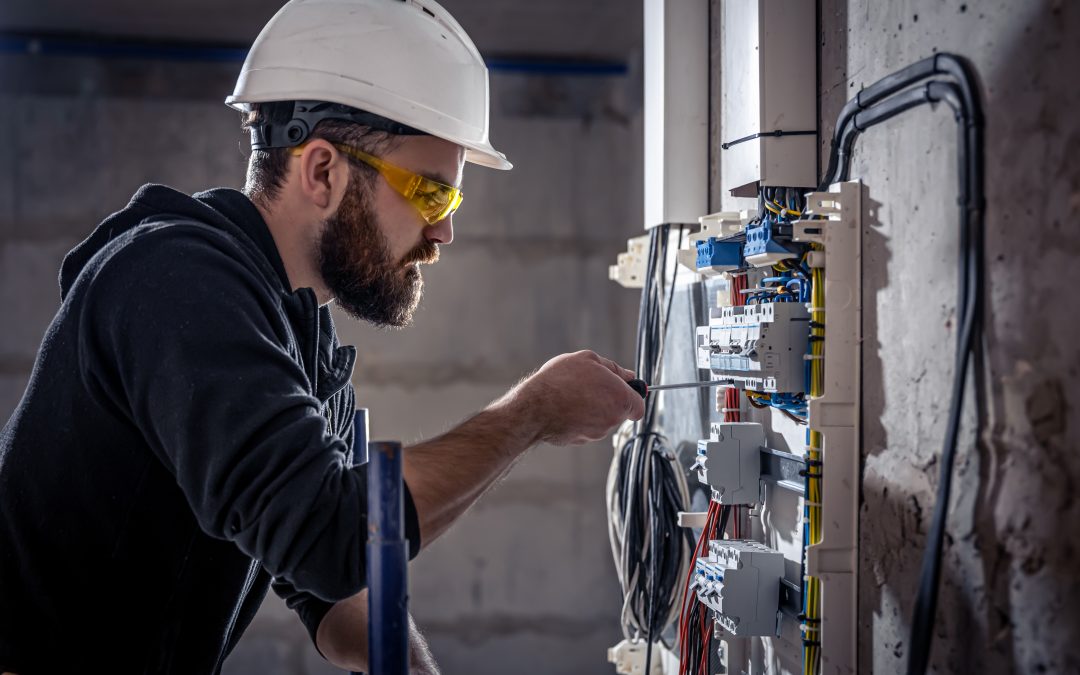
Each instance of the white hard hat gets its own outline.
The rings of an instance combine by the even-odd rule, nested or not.
[[[465,147],[467,161],[497,169],[512,169],[511,163],[489,142],[489,96],[487,68],[473,42],[447,11],[431,0],[290,0],[264,27],[248,54],[233,94],[225,100],[229,106],[246,111],[247,104],[280,101],[320,101],[339,104],[370,113]]]

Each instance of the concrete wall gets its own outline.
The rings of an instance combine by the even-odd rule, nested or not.
[[[957,459],[932,663],[936,673],[1059,673],[1080,671],[1075,639],[1080,635],[1080,554],[1075,537],[1080,510],[1074,494],[1080,475],[1075,412],[1080,402],[1077,295],[1060,287],[1080,256],[1080,241],[1075,224],[1080,211],[1080,123],[1077,88],[1063,85],[1080,60],[1080,8],[1075,3],[1043,1],[823,0],[821,4],[821,105],[824,128],[830,132],[840,105],[861,87],[938,50],[969,57],[980,72],[987,119],[986,370],[977,392],[986,399],[988,415],[978,440],[968,424]],[[899,673],[908,658],[908,625],[937,483],[956,333],[956,130],[947,109],[914,111],[866,133],[858,143],[852,176],[864,179],[877,206],[877,221],[864,229],[863,495],[861,525],[859,647],[861,672]]]
[[[434,436],[493,399],[545,359],[564,351],[592,348],[628,362],[632,355],[637,295],[607,281],[607,266],[641,226],[641,130],[636,76],[573,77],[510,75],[493,77],[493,139],[516,163],[514,172],[466,171],[466,202],[455,218],[456,242],[443,250],[443,262],[425,272],[428,291],[414,328],[389,333],[339,319],[340,333],[360,351],[355,378],[360,405],[371,408],[374,437],[413,441]],[[41,336],[58,303],[57,273],[63,254],[145,181],[164,182],[186,191],[242,183],[244,163],[236,117],[220,103],[235,74],[236,65],[144,63],[79,58],[0,56],[0,148],[0,317],[0,413],[5,419],[20,398]],[[579,448],[538,447],[461,523],[422,555],[410,569],[414,613],[447,673],[606,673],[605,649],[618,640],[618,592],[607,542],[602,490],[612,449],[601,443]],[[298,620],[272,594],[225,668],[227,674],[333,672],[315,652]]]

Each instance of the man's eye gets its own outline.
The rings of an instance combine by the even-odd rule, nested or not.
[[[447,195],[446,191],[440,190],[432,190],[430,191],[418,190],[416,196],[424,200],[424,202],[432,206],[443,205],[447,202]]]

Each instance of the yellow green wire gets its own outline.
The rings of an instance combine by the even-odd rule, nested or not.
[[[785,207],[782,203],[777,200],[773,199],[774,204],[782,209],[786,210],[788,214],[796,216],[801,216],[802,212],[801,211]],[[767,206],[769,202],[765,202]],[[775,211],[773,213],[781,213]]]
[[[811,271],[811,335],[819,339],[811,340],[811,371],[810,398],[821,397],[824,392],[824,366],[823,362],[825,311],[824,269],[819,267]],[[819,544],[822,540],[821,485],[823,467],[820,463],[822,459],[822,433],[812,428],[809,433],[808,464],[807,523],[810,545]],[[807,576],[806,581],[806,617],[809,621],[804,624],[804,640],[820,643],[821,630],[821,591],[819,578]],[[804,675],[817,675],[820,671],[820,644],[806,644],[804,648],[803,669]],[[814,250],[820,250],[820,245],[813,245]]]

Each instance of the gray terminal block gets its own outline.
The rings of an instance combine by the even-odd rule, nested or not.
[[[697,456],[694,466],[697,470],[699,481],[710,486],[713,500],[725,505],[751,505],[759,502],[760,460],[760,449],[766,444],[763,426],[757,423],[713,423],[710,428],[710,439],[698,441]]]
[[[784,571],[783,554],[758,542],[750,540],[711,540],[708,555],[696,559],[692,587],[699,601],[712,610],[717,623],[727,631],[737,637],[777,635],[779,621],[779,593]]]
[[[806,387],[806,370],[804,357],[809,353],[810,315],[805,304],[792,302],[779,302],[753,305],[724,307],[712,310],[709,325],[698,327],[696,332],[697,364],[700,369],[707,369],[714,375],[733,380],[737,386],[754,391],[789,393],[804,392]]]

